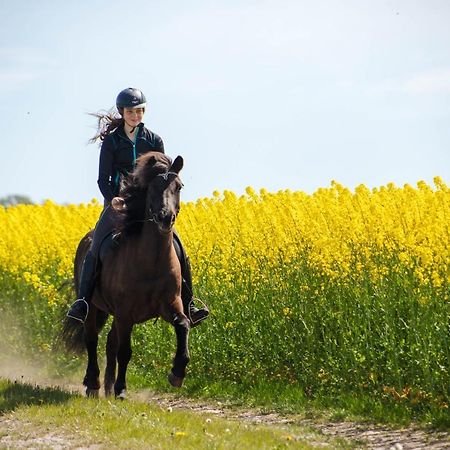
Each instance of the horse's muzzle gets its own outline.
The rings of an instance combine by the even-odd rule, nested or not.
[[[176,216],[176,214],[164,211],[157,214],[156,221],[159,231],[163,234],[167,234],[171,232],[175,222]]]

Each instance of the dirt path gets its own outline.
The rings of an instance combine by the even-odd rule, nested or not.
[[[282,415],[274,413],[264,414],[256,410],[230,407],[218,402],[187,399],[172,394],[159,394],[146,390],[130,393],[130,400],[157,404],[163,408],[172,409],[186,410],[196,413],[205,413],[232,420],[244,421],[261,424],[282,426],[292,424],[320,433],[328,437],[336,437],[347,441],[356,443],[357,447],[362,449],[393,450],[422,449],[439,450],[450,449],[450,432],[432,432],[412,427],[397,429],[365,423],[351,422],[329,422],[313,419],[306,419],[299,415]],[[23,423],[13,418],[0,416],[0,448],[41,448],[62,449],[73,448],[95,450],[98,446],[83,446],[83,442],[77,442],[76,436],[63,436],[52,430],[35,430],[31,424]],[[67,383],[63,383],[37,377],[32,374],[21,377],[20,381],[47,387],[57,387],[73,393],[83,394],[82,386]],[[316,434],[311,444],[320,448],[331,448],[328,439],[318,440]],[[4,371],[0,369],[0,376],[14,379]]]
[[[213,414],[230,419],[266,424],[292,424],[318,431],[325,435],[342,438],[351,441],[362,442],[360,448],[381,450],[422,449],[439,450],[450,449],[450,432],[430,432],[411,427],[399,429],[365,423],[349,422],[325,422],[318,420],[306,419],[300,416],[292,415],[282,415],[274,413],[264,414],[256,410],[228,408],[219,402],[214,403],[210,402],[180,398],[172,395],[162,395],[146,391],[142,391],[134,396],[137,400],[155,403],[167,408],[176,408],[205,413]],[[329,446],[325,443],[317,443],[318,446]]]
[[[100,449],[100,446],[85,446],[82,441],[78,441],[76,437],[65,434],[58,433],[47,428],[37,428],[33,423],[20,421],[16,419],[6,419],[0,416],[0,449],[41,449],[64,450],[70,449],[85,450],[95,450]]]

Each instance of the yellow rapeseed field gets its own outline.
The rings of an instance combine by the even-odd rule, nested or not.
[[[264,277],[267,266],[283,267],[287,270],[296,270],[296,263],[306,263],[312,271],[338,283],[349,283],[368,273],[374,281],[382,279],[387,272],[393,270],[401,274],[412,273],[418,285],[433,289],[448,285],[450,256],[449,216],[450,212],[450,189],[436,176],[434,189],[421,181],[416,188],[409,185],[399,188],[392,184],[371,191],[362,184],[353,192],[334,181],[330,188],[323,188],[310,195],[301,192],[281,191],[273,194],[263,190],[258,193],[248,187],[245,195],[238,197],[233,192],[215,193],[213,198],[201,199],[183,206],[178,228],[197,264],[213,272],[219,283],[225,283],[250,270],[255,282]],[[448,300],[448,290],[442,290],[443,300]]]
[[[432,186],[421,181],[415,186],[398,187],[393,184],[373,189],[360,185],[353,192],[336,182],[311,194],[286,190],[273,193],[263,190],[256,192],[250,187],[240,196],[228,191],[182,205],[176,226],[192,262],[195,294],[208,304],[212,316],[190,340],[193,357],[190,365],[193,381],[198,386],[239,386],[249,390],[262,380],[270,384],[270,395],[277,396],[275,387],[281,384],[294,403],[302,396],[335,399],[342,394],[344,400],[350,393],[379,402],[394,402],[410,410],[411,417],[433,411],[434,421],[445,420],[450,401],[448,391],[450,380],[448,341],[450,262],[450,188],[437,176]],[[76,293],[62,287],[71,285],[74,255],[79,241],[96,223],[103,207],[97,203],[64,206],[47,201],[41,205],[22,205],[0,209],[0,311],[12,307],[12,317],[18,317],[33,335],[29,346],[48,356],[57,343],[57,327]],[[135,370],[150,383],[156,382],[152,374],[164,369],[173,352],[173,339],[169,327],[147,324],[136,327],[133,337]]]
[[[382,279],[388,269],[411,273],[418,286],[424,286],[442,293],[443,301],[448,301],[448,289],[439,290],[450,282],[450,238],[449,234],[450,190],[440,178],[436,177],[432,187],[420,181],[415,188],[409,185],[400,188],[392,184],[371,190],[362,185],[353,192],[336,182],[309,195],[300,191],[294,192],[288,190],[272,193],[262,190],[258,193],[249,187],[245,195],[239,196],[230,191],[214,192],[213,197],[183,204],[177,223],[177,228],[193,261],[195,275],[201,272],[225,286],[236,281],[242,273],[251,273],[255,284],[266,276],[260,267],[285,267],[292,271],[299,261],[305,262],[312,271],[338,283],[350,283],[364,273],[376,280]],[[52,303],[57,298],[55,289],[60,282],[71,277],[74,255],[79,239],[94,226],[102,208],[95,200],[89,204],[61,206],[47,200],[43,205],[22,205],[0,209],[0,263],[3,270],[15,275],[17,279],[32,285]]]

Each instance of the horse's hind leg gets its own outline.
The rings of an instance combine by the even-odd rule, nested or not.
[[[104,381],[105,396],[108,397],[112,395],[113,391],[114,384],[116,380],[116,372],[117,350],[118,344],[117,333],[115,325],[115,321],[113,321],[112,325],[107,338],[106,353],[107,365],[106,365]]]
[[[85,341],[88,357],[88,363],[83,383],[86,388],[86,396],[98,397],[98,394],[100,387],[98,359],[97,353],[98,337],[98,332],[96,324],[97,309],[92,305],[84,327],[85,333]]]
[[[132,355],[131,342],[132,324],[122,324],[116,321],[117,338],[118,342],[117,353],[117,360],[118,366],[117,377],[114,386],[114,390],[116,398],[125,399],[126,397],[126,375],[127,367]]]
[[[185,315],[180,313],[175,315],[173,322],[177,339],[177,347],[175,356],[173,362],[173,366],[171,372],[168,376],[168,379],[171,385],[175,387],[181,387],[186,374],[186,368],[190,359],[188,347],[189,321]]]

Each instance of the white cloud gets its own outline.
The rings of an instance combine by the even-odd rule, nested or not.
[[[47,55],[36,49],[27,47],[0,47],[0,58],[3,64],[7,63],[14,64],[27,64],[42,65],[53,64],[54,60]]]
[[[406,92],[417,94],[437,94],[441,93],[443,94],[450,93],[450,68],[437,68],[414,75],[404,83],[403,88]]]
[[[418,72],[414,74],[400,78],[392,78],[382,80],[369,87],[368,92],[376,95],[380,94],[399,93],[404,93],[417,95],[436,94],[450,94],[450,67],[442,67]]]
[[[24,70],[23,68],[0,68],[0,85],[2,85],[8,90],[16,88],[28,82],[38,78],[39,74],[36,72]]]

